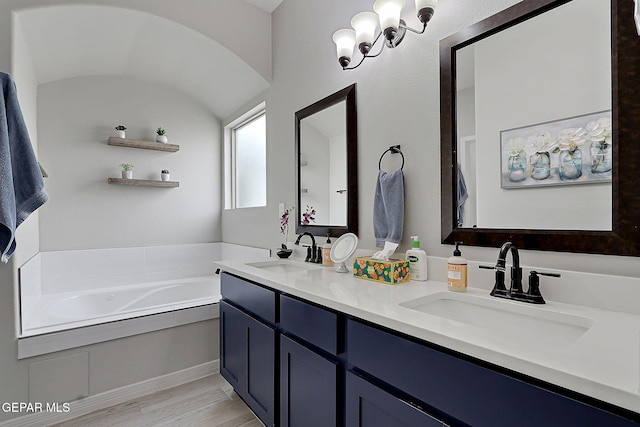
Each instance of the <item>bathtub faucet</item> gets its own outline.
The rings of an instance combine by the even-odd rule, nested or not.
[[[317,248],[315,238],[312,234],[308,232],[304,232],[298,236],[295,242],[295,245],[299,245],[300,241],[303,236],[307,235],[311,238],[312,242],[312,246],[308,248],[307,253],[307,257],[305,258],[305,262],[314,262],[317,258]]]

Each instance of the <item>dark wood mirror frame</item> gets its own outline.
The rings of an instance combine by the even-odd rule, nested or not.
[[[627,0],[611,0],[612,86],[613,156],[612,200],[612,231],[578,231],[523,229],[460,228],[456,225],[456,192],[457,160],[456,108],[456,51],[472,43],[541,14],[571,0],[529,0],[517,4],[499,13],[440,41],[441,125],[441,243],[454,244],[455,240],[471,246],[499,247],[508,240],[523,249],[635,256],[640,256],[640,151],[640,58],[640,39],[634,23],[634,2]]]
[[[338,237],[348,232],[358,234],[358,203],[357,136],[356,84],[355,83],[339,91],[296,112],[295,117],[296,163],[297,200],[298,212],[295,212],[297,235],[307,231],[316,236],[327,236]],[[301,195],[301,182],[300,155],[301,151],[300,124],[301,120],[342,101],[346,101],[346,126],[347,184],[347,226],[319,225],[304,225],[300,223]]]

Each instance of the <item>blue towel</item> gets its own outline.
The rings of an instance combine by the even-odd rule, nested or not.
[[[18,101],[15,84],[10,75],[0,72],[0,202],[0,260],[5,264],[16,249],[15,232],[18,226],[33,212],[48,200],[39,166],[36,159]]]
[[[399,169],[392,172],[379,171],[374,201],[373,224],[377,247],[383,247],[386,241],[399,244],[403,235],[404,211],[404,203],[405,199],[404,188],[404,178],[402,170]]]

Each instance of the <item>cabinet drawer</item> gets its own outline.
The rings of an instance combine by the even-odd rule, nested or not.
[[[347,359],[359,369],[401,390],[425,404],[451,416],[455,425],[455,419],[471,426],[507,426],[512,425],[537,427],[558,425],[621,426],[636,425],[632,421],[595,407],[493,370],[444,352],[350,319],[347,325]]]
[[[338,314],[284,295],[280,295],[280,324],[282,329],[334,355],[338,354]]]
[[[270,323],[275,325],[276,319],[276,293],[273,291],[226,273],[221,274],[221,292],[223,299],[230,301]]]

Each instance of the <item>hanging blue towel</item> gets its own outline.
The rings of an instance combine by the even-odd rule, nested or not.
[[[404,203],[405,199],[404,188],[404,178],[402,168],[391,172],[379,171],[374,201],[374,213],[373,211],[374,232],[377,247],[383,247],[386,241],[399,244],[403,235],[404,213]]]
[[[15,84],[10,75],[0,72],[0,225],[0,261],[6,263],[15,250],[15,232],[18,226],[33,212],[45,203],[48,199],[41,173],[33,149],[18,101]]]

